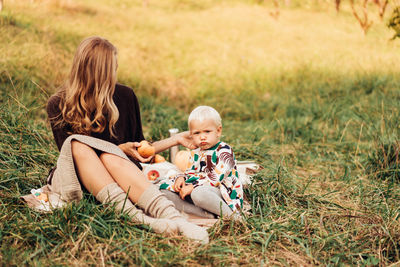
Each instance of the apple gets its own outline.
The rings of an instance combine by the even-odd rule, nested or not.
[[[160,176],[159,172],[155,170],[152,170],[148,172],[147,175],[148,179],[152,181],[156,180],[159,176],[160,178]]]

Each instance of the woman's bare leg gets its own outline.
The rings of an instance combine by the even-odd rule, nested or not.
[[[208,232],[205,229],[186,221],[174,207],[173,203],[171,202],[159,191],[157,186],[151,184],[140,170],[131,162],[109,153],[103,153],[99,158],[93,149],[88,146],[76,141],[72,141],[72,152],[75,164],[81,181],[87,190],[96,196],[102,189],[107,187],[113,183],[121,187],[123,191],[128,192],[129,199],[140,206],[144,211],[148,210],[151,215],[157,218],[172,219],[171,224],[165,225],[171,221],[167,220],[159,223],[155,222],[161,228],[157,231],[167,233],[174,232],[176,229],[186,237],[205,243],[209,242]]]
[[[71,143],[72,154],[79,178],[83,185],[89,192],[95,196],[99,193],[101,189],[110,184],[115,182],[113,178],[106,169],[94,150],[89,146],[82,143],[78,141],[73,140]]]
[[[200,241],[207,244],[209,240],[208,234],[206,230],[185,220],[179,212],[175,209],[174,204],[170,201],[162,194],[157,186],[150,183],[141,170],[136,165],[129,161],[112,154],[104,153],[100,157],[100,159],[109,173],[123,190],[128,193],[129,199],[140,207],[145,212],[156,218],[169,219],[176,223],[180,233],[189,238]]]
[[[110,174],[96,153],[91,147],[77,141],[72,141],[72,152],[76,169],[77,169],[80,180],[86,189],[91,193],[102,203],[111,203],[115,204],[116,209],[128,213],[134,221],[148,225],[157,233],[174,234],[178,231],[178,223],[165,219],[155,219],[144,214],[142,210],[138,210],[129,199],[126,199],[126,194],[123,189],[119,186]]]
[[[140,196],[150,185],[150,183],[141,171],[133,163],[113,154],[104,153],[99,157],[91,147],[78,141],[72,141],[71,144],[75,167],[76,167],[80,180],[86,189],[95,196],[100,192],[100,190],[109,184],[116,182],[125,192],[129,192],[128,197],[136,204]]]
[[[129,198],[136,204],[142,194],[151,184],[141,170],[133,163],[127,160],[115,155],[107,153],[100,154],[100,159],[103,165],[111,176],[124,191],[128,193]]]

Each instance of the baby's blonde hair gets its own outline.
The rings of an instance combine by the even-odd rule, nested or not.
[[[221,118],[218,112],[213,108],[209,106],[197,106],[190,114],[188,120],[188,124],[190,128],[190,124],[192,120],[197,120],[201,122],[207,119],[211,119],[215,122],[216,126],[220,126],[222,125]]]

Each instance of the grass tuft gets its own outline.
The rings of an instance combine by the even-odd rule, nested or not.
[[[375,144],[374,150],[372,150],[368,158],[367,168],[366,168],[370,175],[374,178],[399,182],[400,178],[400,160],[399,155],[400,145],[399,141],[394,141],[390,143],[381,143]]]

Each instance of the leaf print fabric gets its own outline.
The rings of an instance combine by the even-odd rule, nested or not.
[[[193,184],[195,187],[207,185],[218,187],[224,200],[233,211],[238,210],[242,207],[243,199],[243,187],[238,178],[238,174],[236,164],[236,160],[233,151],[230,146],[223,142],[219,142],[217,145],[207,150],[200,150],[199,148],[191,151],[190,161],[191,165],[184,173],[185,182]],[[179,175],[171,179],[164,181],[164,183],[160,185],[160,188],[165,188],[174,192],[173,185],[176,179],[183,175]]]

